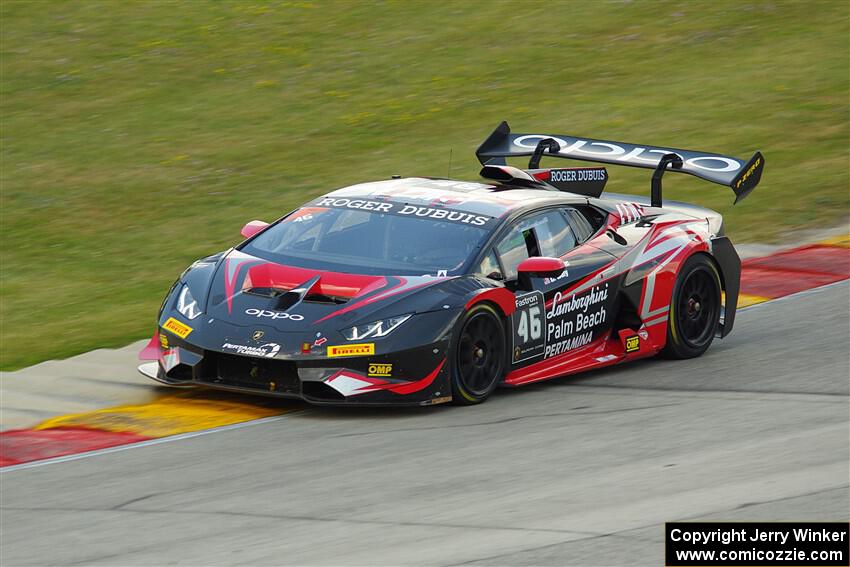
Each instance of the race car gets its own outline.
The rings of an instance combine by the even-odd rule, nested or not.
[[[671,170],[730,187],[739,201],[756,188],[765,165],[758,151],[748,162],[719,154],[558,135],[516,134],[503,121],[476,151],[485,183],[436,178],[394,178],[346,187],[318,197],[272,223],[251,220],[242,230],[243,242],[230,249],[194,262],[176,281],[162,303],[154,336],[140,354],[140,372],[166,385],[207,387],[302,399],[316,404],[389,405],[475,404],[486,400],[498,386],[518,386],[661,354],[674,360],[701,356],[716,337],[726,337],[734,325],[741,264],[717,212],[682,203],[662,203],[662,174]],[[543,156],[653,169],[650,198],[603,192],[609,176],[604,166],[540,168]],[[506,158],[530,157],[527,170],[508,165]]]

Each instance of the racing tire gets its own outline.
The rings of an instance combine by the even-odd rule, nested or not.
[[[485,401],[501,382],[504,374],[506,359],[505,330],[502,319],[496,309],[486,304],[479,304],[470,309],[458,323],[453,344],[451,375],[452,396],[454,403],[461,405],[477,404]]]
[[[721,284],[719,272],[711,258],[703,254],[696,254],[688,259],[683,266],[677,278],[672,296],[668,318],[667,342],[661,353],[664,357],[674,359],[687,359],[700,356],[709,348],[715,336],[719,321],[721,309]]]

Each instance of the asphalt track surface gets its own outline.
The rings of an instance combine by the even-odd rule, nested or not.
[[[735,331],[699,359],[679,362],[654,360],[501,392],[482,406],[363,411],[303,408],[278,417],[184,438],[178,437],[71,460],[0,472],[3,565],[228,565],[232,564],[359,565],[663,565],[663,522],[686,519],[745,520],[850,520],[850,354],[850,283],[837,284],[740,311]]]

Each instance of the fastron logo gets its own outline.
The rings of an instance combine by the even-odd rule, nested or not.
[[[250,316],[254,316],[258,318],[269,318],[273,320],[283,320],[288,319],[292,321],[301,321],[305,318],[302,315],[286,313],[287,312],[279,312],[267,310],[253,309],[248,309],[244,312]]]

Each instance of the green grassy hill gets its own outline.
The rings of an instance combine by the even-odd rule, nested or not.
[[[500,120],[508,119],[516,130],[544,131],[716,151],[746,158],[760,148],[768,164],[760,188],[733,210],[731,191],[683,176],[668,176],[664,196],[708,205],[726,214],[729,233],[736,241],[769,240],[790,229],[836,224],[848,212],[848,2],[601,2],[266,2],[5,2],[1,3],[0,88],[2,285],[0,367],[6,369],[150,336],[163,292],[189,261],[237,243],[244,220],[273,220],[310,197],[336,187],[395,174],[444,176],[453,151],[453,177],[476,179],[475,148]],[[649,172],[627,169],[612,171],[611,190],[648,193]]]

